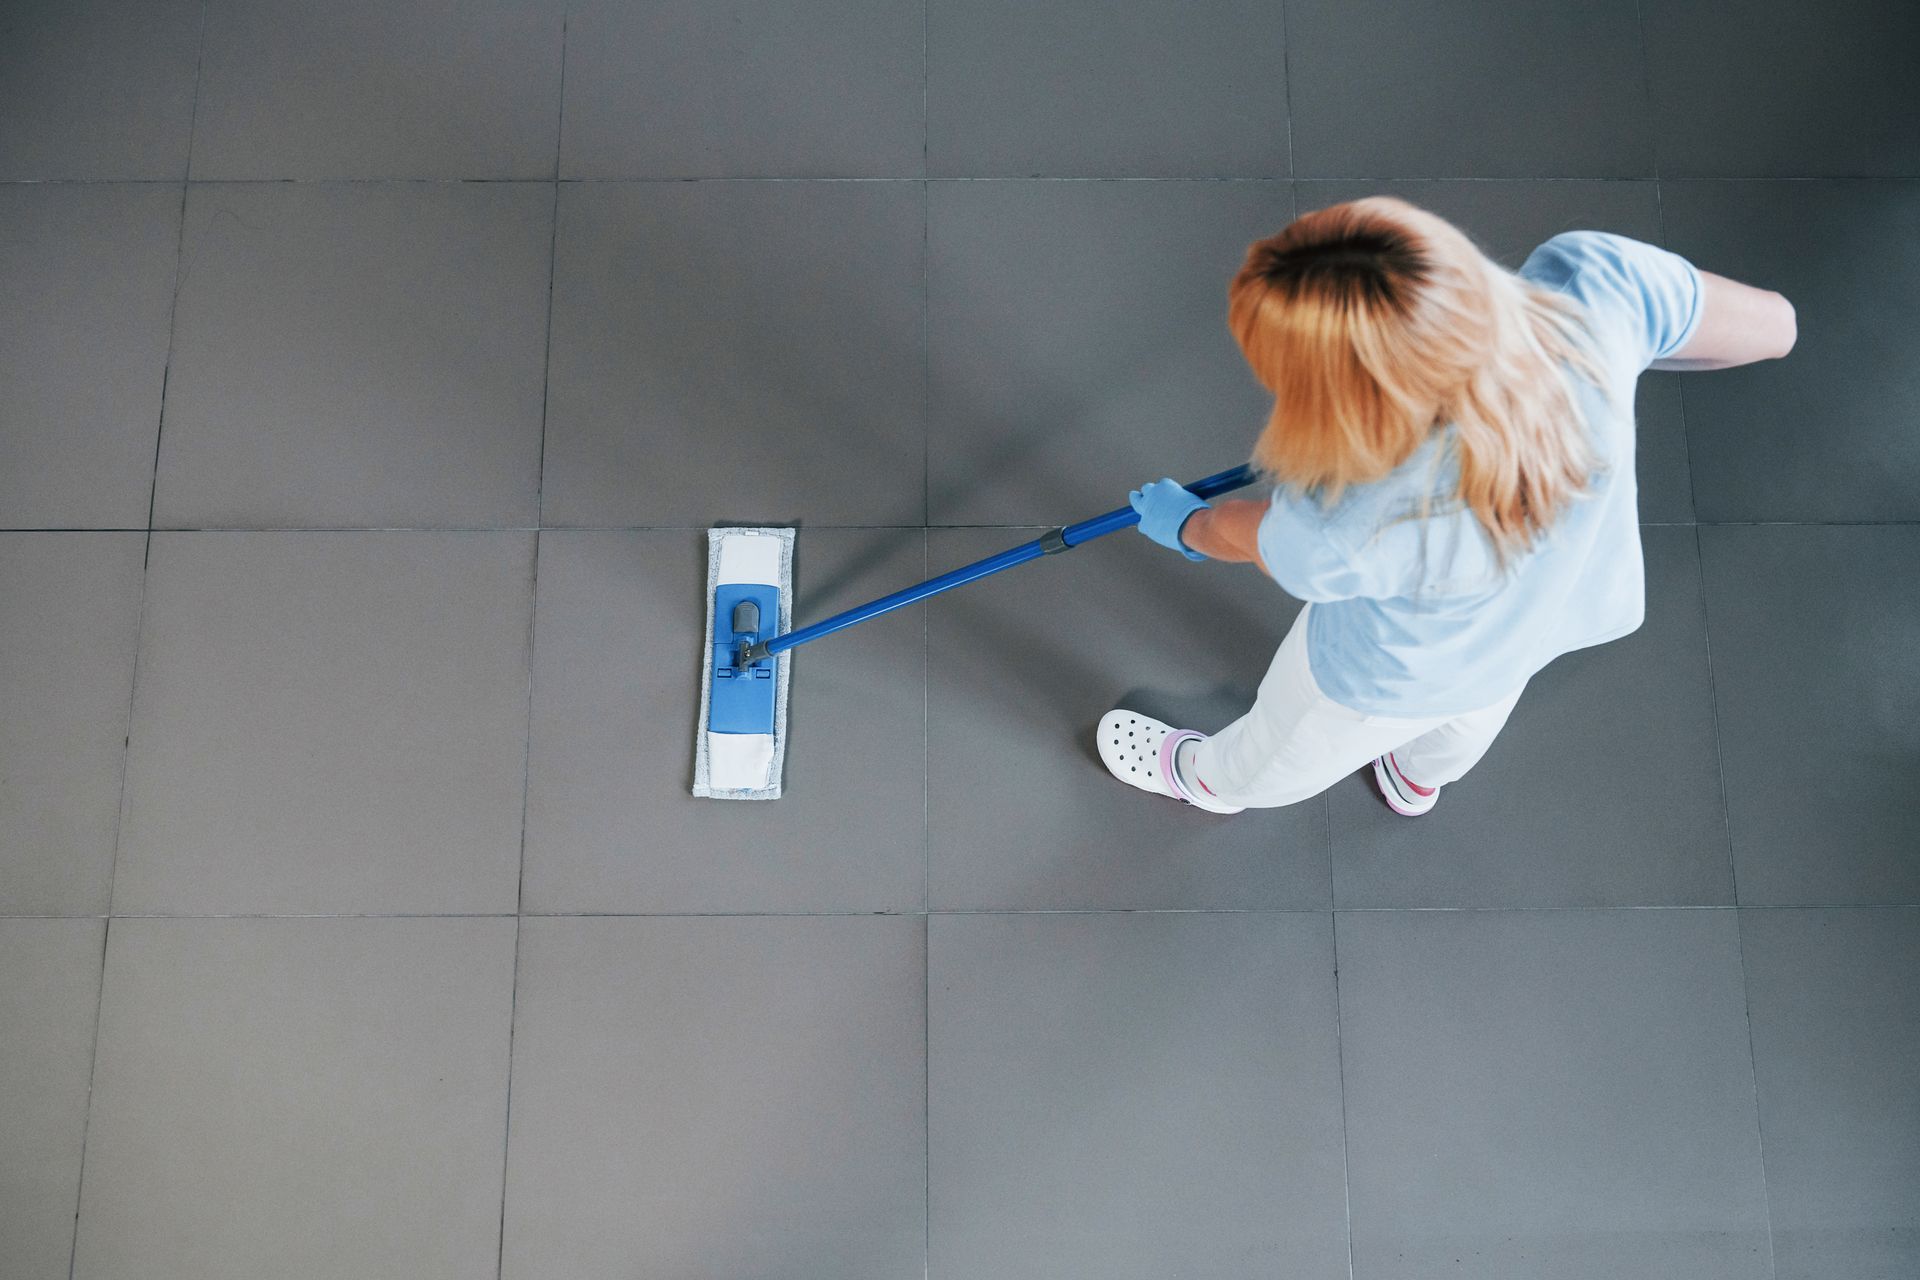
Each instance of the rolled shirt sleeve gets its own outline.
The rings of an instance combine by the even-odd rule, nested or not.
[[[1544,286],[1572,296],[1585,305],[1593,321],[1627,335],[1641,370],[1659,360],[1669,358],[1686,344],[1700,324],[1702,287],[1699,271],[1685,259],[1666,250],[1627,237],[1595,231],[1575,231],[1555,236],[1533,252],[1520,274]]]
[[[1262,561],[1270,576],[1291,596],[1310,603],[1324,603],[1355,598],[1367,593],[1363,576],[1333,540],[1327,520],[1310,496],[1290,494],[1283,490],[1276,493],[1258,529],[1256,541]]]

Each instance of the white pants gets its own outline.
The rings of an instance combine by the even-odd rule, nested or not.
[[[1340,705],[1323,694],[1312,677],[1307,655],[1306,628],[1311,605],[1298,616],[1261,683],[1254,706],[1243,716],[1198,746],[1191,772],[1219,801],[1243,807],[1279,807],[1310,798],[1379,756],[1392,752],[1404,776],[1423,787],[1437,787],[1460,779],[1479,761],[1503,727],[1522,689],[1486,708],[1452,717],[1404,718],[1370,715]]]

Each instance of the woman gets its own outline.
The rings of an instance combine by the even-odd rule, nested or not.
[[[1538,247],[1516,275],[1491,262],[1450,223],[1398,200],[1374,197],[1315,212],[1252,247],[1230,290],[1229,324],[1253,370],[1276,401],[1252,456],[1276,486],[1271,501],[1203,502],[1169,478],[1132,494],[1143,534],[1192,558],[1255,563],[1306,606],[1284,641],[1248,713],[1210,738],[1122,708],[1099,723],[1101,757],[1120,780],[1220,814],[1300,802],[1370,761],[1387,804],[1404,816],[1422,815],[1485,754],[1533,674],[1559,654],[1625,636],[1643,621],[1644,589],[1634,474],[1634,385],[1645,368],[1724,368],[1787,354],[1796,339],[1794,310],[1783,297],[1702,272],[1666,250],[1594,231],[1563,234]]]

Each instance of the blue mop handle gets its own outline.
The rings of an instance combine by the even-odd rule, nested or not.
[[[1057,528],[1036,539],[797,630],[764,641],[743,655],[751,663],[783,652],[855,624],[1049,554],[1057,553],[1138,523],[1139,516],[1130,505],[1075,524]],[[1253,466],[1245,464],[1184,486],[1201,499],[1209,499],[1246,487],[1258,478]]]

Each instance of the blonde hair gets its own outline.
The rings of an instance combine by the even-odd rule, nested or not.
[[[1399,200],[1376,196],[1311,213],[1251,248],[1230,289],[1229,324],[1256,376],[1275,394],[1275,406],[1254,450],[1254,463],[1278,482],[1336,500],[1345,487],[1379,480],[1409,459],[1438,429],[1453,424],[1458,465],[1457,501],[1477,517],[1502,561],[1529,546],[1587,486],[1597,465],[1567,371],[1602,385],[1579,304],[1518,277],[1489,260],[1451,223]]]

